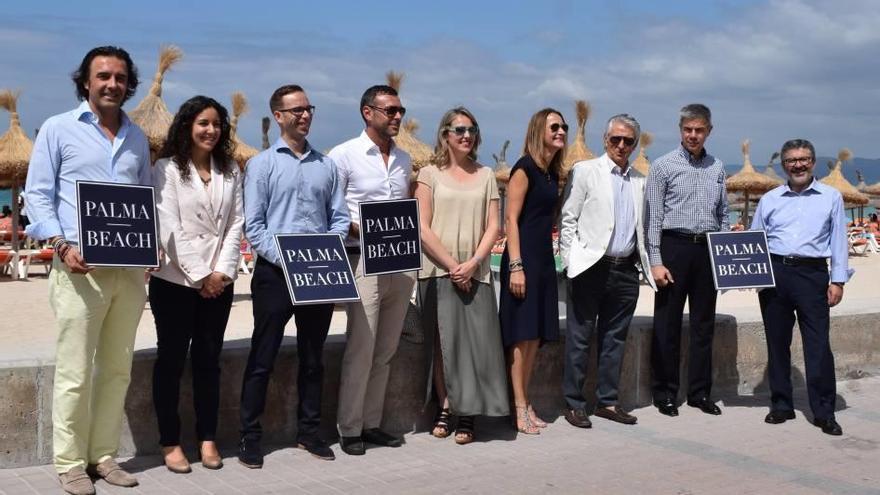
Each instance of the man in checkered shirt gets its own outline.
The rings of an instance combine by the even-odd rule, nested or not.
[[[668,416],[677,416],[682,315],[686,299],[689,305],[689,355],[687,404],[708,414],[719,415],[721,410],[711,399],[712,371],[711,357],[715,319],[716,297],[706,236],[707,232],[729,230],[724,168],[721,161],[706,152],[704,145],[712,129],[710,109],[703,104],[690,104],[680,110],[681,145],[653,162],[647,181],[645,217],[646,231],[646,247],[651,265],[651,273],[658,287],[655,299],[652,348],[653,402],[660,412]]]

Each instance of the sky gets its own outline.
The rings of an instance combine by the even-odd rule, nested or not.
[[[702,102],[712,108],[714,129],[706,148],[727,163],[741,163],[740,141],[751,139],[753,164],[763,165],[785,140],[797,137],[813,140],[819,156],[833,156],[844,146],[860,157],[880,158],[877,122],[880,105],[880,2],[873,0],[714,0],[662,2],[633,0],[436,2],[404,1],[363,2],[305,1],[268,2],[161,0],[104,4],[52,0],[8,3],[0,20],[0,88],[20,89],[19,114],[29,134],[51,115],[71,109],[77,104],[69,76],[90,48],[111,43],[128,49],[141,73],[142,86],[125,108],[133,109],[149,88],[161,44],[176,44],[185,57],[165,75],[163,97],[172,113],[189,97],[202,93],[229,105],[231,92],[243,91],[252,107],[239,124],[240,137],[253,146],[260,147],[260,118],[269,115],[268,98],[275,88],[286,83],[302,84],[317,109],[309,140],[322,151],[358,134],[362,128],[357,106],[363,90],[383,81],[388,69],[405,73],[400,95],[410,117],[420,122],[418,137],[432,145],[440,115],[452,106],[465,105],[475,114],[484,136],[479,159],[490,166],[505,139],[512,141],[507,160],[513,163],[520,152],[529,116],[546,105],[556,108],[574,125],[574,100],[586,99],[593,109],[587,125],[587,146],[599,153],[606,119],[617,113],[630,113],[656,138],[647,155],[657,157],[678,145],[678,111],[685,103]],[[6,130],[8,120],[0,115],[0,133]],[[270,139],[279,135],[273,123]]]

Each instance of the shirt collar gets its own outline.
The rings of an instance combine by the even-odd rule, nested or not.
[[[690,162],[699,162],[703,160],[707,155],[707,151],[705,147],[703,147],[700,154],[696,160],[692,160],[690,152],[680,143],[679,147],[679,151],[685,159],[686,159]]]
[[[74,111],[74,115],[78,121],[87,121],[96,125],[99,121],[99,118],[92,110],[87,100],[83,100],[80,104]],[[125,112],[120,109],[121,118],[120,119],[120,129],[127,128],[130,122],[129,118]]]
[[[622,171],[620,166],[615,163],[606,152],[603,157],[607,162],[609,169],[611,173],[623,177],[628,177],[632,168],[631,163],[627,162],[626,172]]]
[[[277,152],[284,152],[289,155],[301,161],[304,161],[312,154],[313,150],[309,142],[306,139],[304,150],[302,157],[297,157],[293,152],[293,151],[287,143],[281,136],[275,142],[271,148]]]
[[[820,187],[816,187],[819,185],[819,181],[814,177],[811,183],[799,193],[792,190],[789,185],[788,181],[784,182],[782,194],[786,194],[802,195],[811,191],[818,194],[822,192]]]
[[[374,149],[378,154],[380,151],[379,146],[372,140],[366,132],[366,130],[363,130],[358,138],[362,149],[363,153],[368,154]],[[389,151],[389,155],[393,155],[396,148],[396,143],[392,138],[391,142],[391,146]]]

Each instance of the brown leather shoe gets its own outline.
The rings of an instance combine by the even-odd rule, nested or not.
[[[594,413],[595,416],[611,420],[622,424],[633,425],[637,423],[637,418],[634,416],[624,411],[617,406],[611,407],[598,407]]]
[[[212,441],[210,446],[211,448],[207,449],[210,452],[206,453],[206,445],[209,442],[203,442],[200,446],[200,458],[204,468],[215,470],[222,468],[223,466],[222,458]]]
[[[132,475],[124,470],[117,464],[115,460],[111,458],[104,461],[96,465],[89,465],[86,470],[87,473],[95,477],[101,478],[111,485],[126,487],[133,487],[138,485],[137,479]]]
[[[564,414],[565,419],[573,426],[581,428],[591,428],[592,424],[588,417],[587,413],[582,409],[565,409]]]
[[[64,491],[72,495],[94,495],[96,492],[93,484],[88,475],[82,467],[77,466],[64,473],[59,473],[59,478]]]

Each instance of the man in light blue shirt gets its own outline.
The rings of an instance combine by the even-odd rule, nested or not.
[[[83,180],[150,185],[150,154],[147,140],[141,130],[128,119],[120,106],[134,94],[138,84],[137,71],[128,53],[121,48],[106,46],[90,50],[73,76],[81,104],[75,110],[51,117],[42,125],[32,153],[25,190],[28,216],[31,222],[26,231],[29,236],[51,242],[56,254],[49,280],[50,302],[59,326],[53,398],[53,460],[65,491],[74,494],[96,493],[88,474],[120,486],[136,486],[138,480],[118,467],[115,461],[131,367],[134,339],[146,298],[142,269],[88,266],[78,250],[79,237],[76,204],[76,181]]]
[[[771,407],[765,421],[771,424],[779,424],[795,417],[792,396],[790,344],[796,315],[802,337],[809,401],[815,425],[828,435],[842,435],[842,429],[835,419],[836,381],[833,355],[829,344],[830,308],[840,302],[848,275],[848,258],[846,234],[846,221],[841,194],[834,188],[816,181],[813,175],[816,151],[808,140],[796,139],[785,142],[781,150],[782,166],[789,178],[788,182],[765,194],[756,209],[751,230],[766,230],[776,286],[759,291],[759,299],[767,338],[768,356],[768,375],[771,392]],[[829,276],[827,260],[830,256],[831,270]]]
[[[262,468],[263,456],[260,444],[262,433],[259,417],[264,413],[268,383],[287,323],[294,316],[296,324],[298,363],[298,414],[297,445],[316,457],[327,460],[335,459],[332,450],[318,435],[321,412],[321,393],[323,378],[322,354],[333,312],[333,303],[293,306],[274,239],[275,234],[334,232],[342,236],[348,235],[350,221],[343,190],[338,181],[334,162],[310,146],[306,140],[315,110],[302,87],[287,84],[277,89],[270,99],[270,108],[282,134],[275,144],[250,160],[245,169],[244,190],[245,234],[257,255],[251,286],[253,300],[254,326],[249,357],[244,373],[240,405],[241,439],[238,456],[240,463],[250,468]]]

